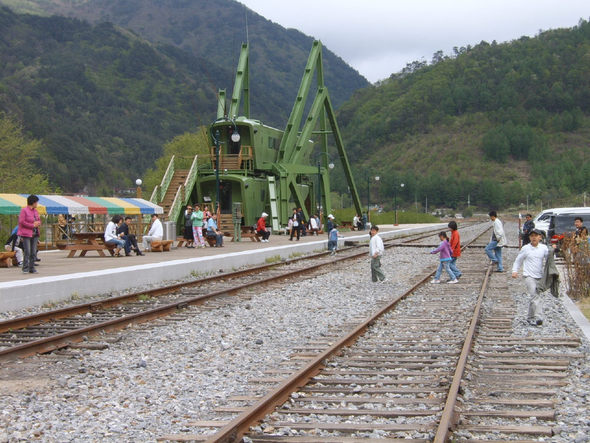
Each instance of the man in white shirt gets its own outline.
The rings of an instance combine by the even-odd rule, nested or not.
[[[375,225],[371,226],[370,235],[371,237],[369,245],[369,254],[371,258],[371,273],[372,281],[375,282],[379,281],[384,282],[385,280],[385,276],[381,269],[380,257],[383,255],[384,249],[383,241],[378,234],[379,227]]]
[[[530,324],[540,326],[543,322],[543,317],[542,294],[536,292],[538,282],[540,281],[544,273],[544,261],[550,252],[545,244],[540,243],[543,233],[537,229],[533,229],[529,236],[530,242],[522,247],[513,265],[512,272],[512,277],[517,279],[519,267],[523,266],[523,273],[527,290],[530,300],[527,320]]]
[[[161,222],[159,219],[157,214],[152,214],[152,224],[150,229],[147,235],[143,237],[143,247],[145,251],[151,251],[151,243],[154,241],[161,241],[163,237],[163,227]]]
[[[502,249],[506,244],[506,238],[501,220],[497,216],[496,211],[490,211],[488,215],[493,223],[493,231],[491,239],[485,249],[485,251],[493,264],[497,264],[497,270],[494,272],[504,272],[502,258]]]

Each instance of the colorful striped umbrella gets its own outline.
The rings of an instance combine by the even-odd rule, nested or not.
[[[39,201],[37,208],[39,214],[44,215],[48,214],[52,215],[61,214],[77,215],[84,214],[119,214],[123,215],[158,214],[163,214],[163,208],[143,199],[131,198],[99,197],[66,196],[54,195],[38,195]],[[27,194],[0,194],[0,214],[4,215],[19,214],[21,209],[27,205]]]

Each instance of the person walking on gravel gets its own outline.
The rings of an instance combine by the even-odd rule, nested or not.
[[[369,254],[371,258],[371,277],[373,282],[379,281],[383,282],[387,279],[381,269],[381,264],[380,260],[382,256],[384,251],[384,247],[383,242],[378,234],[379,228],[375,225],[371,227],[370,234],[371,237],[369,245]]]
[[[430,283],[436,284],[440,284],[440,278],[443,267],[447,273],[449,277],[448,284],[454,284],[459,283],[455,275],[451,270],[449,266],[452,260],[452,250],[446,232],[443,231],[439,233],[439,238],[441,241],[440,245],[429,253],[433,254],[440,253],[439,265],[435,274],[434,278]]]
[[[549,251],[545,244],[539,243],[543,236],[542,230],[534,229],[529,233],[530,243],[522,247],[512,267],[512,277],[517,279],[519,267],[523,266],[523,274],[525,281],[527,292],[530,298],[527,321],[532,325],[540,326],[543,322],[543,316],[542,293],[537,293],[537,286],[544,275],[544,260],[548,257]]]
[[[491,239],[485,249],[485,251],[493,264],[497,264],[497,270],[494,272],[504,272],[502,260],[502,249],[506,244],[506,238],[501,220],[497,216],[496,211],[491,210],[488,215],[493,223],[493,231]]]
[[[456,263],[458,259],[461,255],[461,250],[460,237],[457,224],[455,221],[450,221],[448,224],[449,229],[451,229],[451,233],[450,244],[452,252],[451,259],[449,266],[450,270],[455,275],[455,279],[459,279],[462,275],[461,271],[457,268]]]

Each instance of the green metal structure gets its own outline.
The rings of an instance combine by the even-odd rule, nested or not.
[[[217,118],[210,128],[210,157],[202,164],[200,159],[193,190],[186,189],[184,199],[201,202],[210,202],[214,211],[218,204],[221,214],[231,214],[234,203],[241,203],[242,224],[252,226],[263,211],[268,213],[272,229],[277,230],[286,225],[294,207],[302,207],[306,221],[313,214],[328,214],[331,210],[329,172],[330,155],[337,156],[346,177],[356,211],[361,214],[361,204],[327,89],[324,83],[321,42],[314,41],[291,114],[284,130],[270,127],[250,117],[249,65],[249,52],[247,43],[242,45],[232,96],[228,105],[225,90],[219,90]],[[305,117],[306,104],[311,94],[315,79],[315,94]],[[335,146],[330,150],[329,142]]]

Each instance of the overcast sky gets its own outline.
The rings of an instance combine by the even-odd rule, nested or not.
[[[321,41],[326,46],[372,82],[386,78],[392,73],[400,71],[406,64],[415,60],[431,60],[433,53],[441,49],[446,55],[453,53],[451,48],[478,44],[481,40],[503,42],[513,40],[524,35],[535,36],[538,31],[573,26],[582,18],[588,20],[590,16],[590,0],[254,0],[237,0],[264,17],[287,28],[294,28]]]

